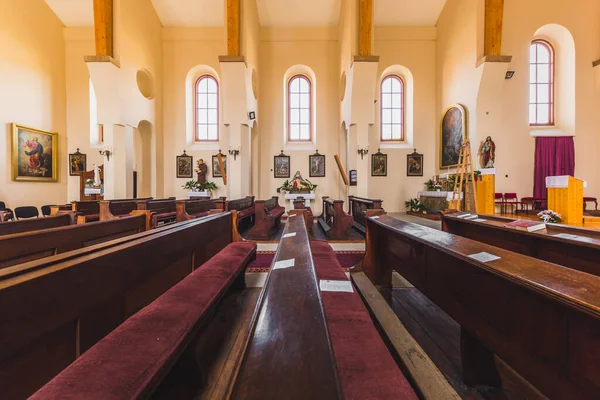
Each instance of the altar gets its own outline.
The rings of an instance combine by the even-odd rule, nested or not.
[[[210,199],[211,197],[210,193],[207,191],[197,191],[199,192],[190,191],[189,193],[188,191],[188,196],[190,199],[197,200]]]
[[[294,210],[294,206],[293,201],[300,197],[303,197],[305,201],[305,207],[310,207],[311,203],[311,201],[315,200],[316,196],[315,196],[314,192],[308,193],[291,193],[289,192],[285,194],[285,200],[290,202],[289,203],[289,210]]]
[[[417,198],[420,202],[426,206],[428,210],[440,211],[448,208],[453,196],[453,191],[422,191],[417,193]],[[463,193],[460,193],[460,200],[464,199],[463,198]],[[459,200],[457,193],[456,200]]]

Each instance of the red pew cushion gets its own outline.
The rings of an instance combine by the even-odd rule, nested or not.
[[[252,206],[251,207],[244,209],[238,213],[238,218],[244,218],[255,214],[255,208],[256,207]]]
[[[192,217],[197,218],[203,217],[208,215],[210,214],[209,211],[206,211],[198,213],[194,214],[191,214]]]
[[[269,214],[274,218],[278,218],[282,216],[285,211],[285,208],[280,206],[278,207],[276,207],[269,211]]]
[[[163,213],[155,214],[153,217],[157,219],[171,218],[176,216],[176,212],[167,212]]]
[[[343,393],[346,399],[417,399],[416,395],[387,349],[358,293],[321,292],[326,317]],[[325,242],[311,241],[311,249],[318,279],[333,280],[348,280],[331,247]]]
[[[236,242],[230,244],[209,260],[149,305],[128,319],[84,354],[30,398],[39,400],[54,399],[122,399],[140,398],[146,387],[150,385],[154,377],[162,371],[174,355],[186,344],[191,333],[207,315],[210,308],[244,268],[256,252],[256,244],[249,242]]]

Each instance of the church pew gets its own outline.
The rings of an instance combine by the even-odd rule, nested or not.
[[[288,219],[284,234],[296,232],[295,236],[283,239],[280,243],[271,268],[259,299],[249,330],[248,343],[232,386],[232,397],[238,399],[340,399],[342,395],[336,372],[336,367],[329,337],[309,242],[303,218],[295,216]],[[277,261],[295,259],[294,267],[283,269],[274,269]]]
[[[228,245],[216,255],[138,313],[126,321],[104,338],[31,397],[31,399],[68,398],[129,399],[150,396],[169,371],[186,350],[208,321],[226,292],[245,287],[244,268],[256,257],[256,243],[238,242]],[[190,368],[198,368],[197,363]]]
[[[224,200],[220,202],[217,202],[217,208],[222,209],[226,211],[232,211],[234,210],[238,212],[238,225],[248,220],[252,221],[255,215],[254,196],[247,196],[241,199],[229,200]]]
[[[0,312],[3,322],[0,326],[0,385],[5,398],[22,398],[34,392],[125,320],[148,304],[224,248],[232,239],[232,216],[229,212],[133,235],[121,244],[112,247],[109,241],[98,246],[105,249],[94,252],[80,250],[0,270]],[[83,256],[74,256],[81,251]]]
[[[73,211],[72,204],[66,204],[64,205],[54,205],[50,206],[50,215],[53,216],[60,214],[58,213],[60,212]]]
[[[272,231],[280,226],[281,218],[285,212],[285,208],[278,204],[279,197],[274,195],[271,199],[265,200],[255,200],[255,222],[253,227],[248,232],[248,236],[250,239],[261,240],[269,240]]]
[[[486,222],[480,222],[458,218],[459,213],[444,213],[442,220],[442,229],[447,232],[468,238],[532,257],[568,267],[595,275],[600,277],[600,231],[555,224],[546,224],[546,229],[533,232],[524,231],[509,227],[503,225],[516,219],[483,215],[478,216]],[[578,239],[559,237],[554,235],[576,235]]]
[[[4,222],[0,224],[0,236],[25,232],[61,227],[67,226],[75,223],[75,213],[66,213],[62,215],[40,218],[25,219],[21,220]]]
[[[306,225],[309,236],[312,236],[312,231],[314,223],[314,216],[310,207],[305,206],[305,199],[302,197],[298,197],[293,200],[293,210],[288,211],[288,215],[292,215],[305,212],[304,214],[305,220]]]
[[[96,222],[85,224],[79,224],[8,235],[0,236],[0,269],[26,262],[70,251],[84,247],[145,231],[148,227],[148,215],[139,215],[112,221]]]
[[[595,398],[600,391],[600,337],[597,333],[600,328],[600,277],[515,253],[462,237],[381,215],[367,220],[366,253],[361,268],[376,286],[390,287],[393,268],[461,325],[462,380],[469,386],[480,384],[499,387],[500,381],[494,360],[494,354],[544,394],[553,398]],[[483,252],[493,254],[501,259],[485,263],[467,256]]]
[[[391,355],[373,322],[360,296],[353,287],[353,292],[335,292],[321,291],[322,302],[334,355],[341,389],[345,398],[361,399],[365,398],[384,399],[417,399],[416,394]],[[311,241],[310,246],[318,281],[324,280],[341,281],[350,283],[333,250],[327,242]],[[441,399],[453,391],[447,387],[444,393],[437,393],[436,399]],[[437,378],[444,380],[441,374]]]
[[[151,228],[156,228],[159,224],[163,224],[172,222],[176,222],[176,217],[177,215],[175,198],[168,198],[170,199],[158,200],[137,200],[137,210],[151,211],[152,215],[150,224]]]
[[[196,200],[176,200],[176,221],[180,222],[206,216],[212,214],[221,212],[223,208],[219,209],[217,203],[225,199],[225,198],[218,199]]]
[[[127,216],[137,209],[138,201],[148,200],[152,200],[152,198],[143,198],[139,199],[111,200],[99,200],[99,217],[100,221],[110,220]],[[163,200],[175,200],[175,198],[170,198],[168,199],[160,199]]]
[[[354,196],[348,196],[349,205],[349,209],[348,213],[354,218],[353,226],[364,234],[366,230],[366,219],[368,218],[364,211],[368,210],[379,210],[377,211],[370,211],[370,215],[383,215],[385,212],[382,207],[382,200],[378,199],[371,199]]]
[[[72,201],[72,211],[75,211],[77,214],[77,223],[82,223],[98,221],[100,220],[100,204],[98,200],[88,200],[84,201]],[[149,198],[131,199],[126,199],[110,200],[113,202],[130,202],[140,200],[148,200],[152,199],[150,196]]]
[[[348,235],[348,231],[353,225],[353,217],[344,211],[343,207],[344,201],[342,200],[333,200],[327,196],[323,196],[323,211],[318,220],[320,226],[325,232],[328,239],[341,240],[346,239]]]

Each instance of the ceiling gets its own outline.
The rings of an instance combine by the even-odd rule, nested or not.
[[[155,9],[164,27],[210,27],[223,26],[225,19],[224,0],[152,0]]]
[[[89,27],[93,26],[93,0],[45,0],[49,6],[66,27]]]
[[[260,23],[262,27],[313,27],[334,26],[338,23],[341,5],[341,0],[257,0]]]
[[[374,0],[374,23],[378,26],[435,26],[442,10],[447,0]]]

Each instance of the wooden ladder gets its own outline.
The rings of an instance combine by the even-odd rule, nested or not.
[[[476,211],[477,203],[477,198],[476,187],[473,168],[470,140],[466,140],[461,147],[459,155],[459,162],[457,170],[458,181],[454,188],[452,198],[452,202],[457,205],[457,209],[461,212],[461,201],[460,197],[463,190],[463,183],[465,183],[465,194],[464,197],[465,211]],[[465,181],[465,175],[471,176],[472,190],[469,190],[469,185]],[[457,195],[458,197],[458,202],[454,203]],[[471,208],[472,203],[475,209]]]

